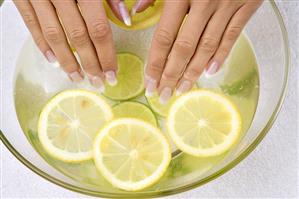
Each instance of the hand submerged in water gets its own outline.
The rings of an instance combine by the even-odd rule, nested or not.
[[[15,4],[22,16],[38,47],[50,63],[54,63],[58,61],[62,68],[68,75],[72,81],[77,82],[83,80],[84,76],[69,44],[70,43],[76,50],[80,58],[83,67],[92,85],[98,88],[103,92],[104,90],[104,79],[111,85],[117,84],[116,76],[117,66],[116,52],[113,40],[112,32],[101,0],[96,0],[92,1],[88,0],[45,0],[41,1],[33,0],[28,1],[20,0],[14,0]],[[130,25],[131,23],[127,8],[122,0],[107,0],[116,16],[126,24]],[[140,8],[134,11],[142,11],[143,7],[148,5],[142,1]]]
[[[207,75],[212,75],[216,73],[228,55],[234,44],[247,22],[261,4],[263,0],[245,0],[241,1],[213,0],[200,0],[180,1],[166,0],[161,18],[158,27],[155,32],[153,39],[146,70],[145,82],[146,88],[146,95],[150,97],[157,88],[160,95],[160,102],[167,103],[175,88],[178,95],[191,89],[194,84],[202,72],[206,69]]]
[[[162,102],[167,102],[176,87],[178,95],[189,90],[205,68],[210,75],[217,72],[227,56],[246,23],[261,4],[262,0],[229,1],[223,0],[202,0],[180,1],[166,0],[163,13],[159,24],[154,36],[147,64],[145,82],[147,95],[151,96],[157,88]],[[77,51],[84,69],[92,85],[104,91],[104,80],[114,86],[117,82],[116,76],[117,66],[116,53],[111,30],[101,0],[90,1],[86,0],[77,0],[61,1],[57,0],[31,1],[14,0],[14,1],[34,39],[37,45],[49,62],[59,62],[72,81],[77,82],[81,81],[84,75],[69,45],[68,40]],[[119,0],[108,0],[109,5],[117,17],[127,25],[131,25],[130,15],[123,1]],[[156,0],[137,0],[131,11],[131,15],[144,10],[153,4]]]

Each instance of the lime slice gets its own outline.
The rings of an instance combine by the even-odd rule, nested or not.
[[[132,54],[128,53],[119,53],[117,56],[119,69],[118,70],[117,77],[118,83],[114,86],[110,86],[109,84],[105,84],[106,89],[105,90],[104,95],[109,98],[113,100],[125,100],[136,97],[137,96],[143,92],[144,88],[144,74],[143,65],[144,65],[140,58]]]
[[[108,2],[104,1],[104,7],[106,11],[106,13],[108,17],[112,22],[121,27],[128,30],[138,30],[147,28],[154,25],[159,21],[163,8],[163,1],[159,0],[155,1],[154,5],[149,7],[145,10],[143,12],[137,13],[133,16],[131,16],[132,25],[131,26],[127,26],[115,16],[110,7],[107,3]],[[126,0],[124,1],[130,12],[136,1],[137,0]]]
[[[112,111],[109,106],[101,97],[94,93],[82,90],[69,90],[60,93],[52,98],[43,109],[40,115],[38,123],[38,136],[41,143],[45,150],[52,156],[60,160],[68,162],[78,162],[92,158],[92,147],[95,136],[103,125],[103,124],[112,119],[113,116]]]
[[[229,149],[236,141],[240,135],[241,127],[241,118],[238,110],[232,102],[224,96],[210,91],[202,90],[196,90],[198,91],[193,91],[186,94],[177,99],[170,108],[167,120],[167,126],[170,136],[179,149],[191,155],[205,157],[218,155],[223,153]]]
[[[114,186],[118,188],[130,191],[135,191],[143,189],[150,186],[159,180],[166,171],[171,159],[171,154],[168,142],[159,129],[148,123],[141,120],[130,118],[123,118],[112,121],[104,128],[101,131],[96,138],[94,145],[94,154],[95,164],[97,168],[107,180]]]
[[[167,117],[168,113],[169,110],[171,106],[178,97],[179,96],[173,95],[167,103],[168,104],[162,104],[159,99],[159,95],[156,93],[154,93],[152,97],[146,97],[148,102],[148,103],[153,111],[157,114],[163,117]],[[197,88],[195,85],[192,89],[192,90],[196,90]]]
[[[147,122],[155,126],[157,126],[157,120],[155,116],[151,110],[145,105],[141,103],[137,102],[124,102],[115,106],[112,110],[114,114],[114,118],[122,118],[127,117],[139,119]]]

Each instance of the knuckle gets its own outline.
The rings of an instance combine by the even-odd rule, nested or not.
[[[46,27],[44,31],[44,35],[47,41],[54,43],[59,42],[60,40],[61,34],[58,28],[56,27]]]
[[[238,26],[236,26],[228,28],[226,35],[226,38],[231,41],[233,41],[237,39],[239,35],[242,30],[242,28]]]
[[[198,78],[202,71],[200,67],[191,67],[185,72],[184,77],[184,78],[194,81]]]
[[[98,66],[98,65],[95,64],[90,62],[87,62],[83,63],[83,66],[85,70],[91,72],[89,71],[93,71],[97,70]]]
[[[93,40],[100,41],[106,39],[110,32],[110,29],[108,25],[105,21],[101,20],[99,20],[92,25],[90,35]]]
[[[216,54],[218,54],[218,53],[222,55],[228,55],[230,53],[230,49],[226,47],[219,47],[219,49],[218,49]]]
[[[153,72],[160,73],[163,71],[163,67],[162,67],[158,65],[150,65],[149,69]]]
[[[195,48],[195,45],[191,42],[187,40],[177,40],[174,44],[173,48],[175,48],[173,49],[179,53],[183,54],[192,55]]]
[[[36,25],[37,23],[37,21],[32,13],[28,12],[27,12],[23,14],[23,18],[25,23],[29,26]]]
[[[148,69],[149,71],[153,73],[160,74],[162,73],[164,68],[163,64],[162,64],[159,62],[152,62],[154,63],[150,63]]]
[[[38,46],[42,46],[44,43],[44,39],[41,37],[37,37],[35,40],[36,45]]]
[[[85,59],[83,60],[82,61],[82,66],[87,73],[92,74],[98,74],[101,68],[100,69],[100,65],[98,61],[93,59]]]
[[[75,66],[77,66],[72,64],[67,60],[62,60],[59,62],[64,71],[69,72],[76,70],[74,68]]]
[[[218,40],[217,40],[212,37],[206,37],[202,38],[199,44],[199,49],[201,49],[201,50],[209,53],[213,53],[215,52],[217,48],[219,43]]]
[[[74,44],[76,46],[80,46],[85,44],[87,43],[89,38],[87,32],[88,31],[84,28],[78,28],[73,30],[72,30],[69,35],[70,35],[70,39],[73,45]]]
[[[165,71],[162,76],[162,79],[172,82],[176,82],[179,78],[180,77],[180,73],[178,73],[171,71]]]
[[[157,35],[156,33],[154,38],[158,44],[159,43],[162,47],[167,47],[167,48],[171,47],[172,43],[172,39],[173,37],[171,33],[167,30],[163,29],[159,29],[161,30],[158,30]]]

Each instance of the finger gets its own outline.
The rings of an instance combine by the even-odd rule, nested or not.
[[[100,91],[104,91],[104,86],[103,81],[104,77],[101,68],[100,63],[98,59],[96,51],[92,43],[90,38],[86,27],[79,10],[75,1],[70,1],[52,0],[53,5],[54,5],[59,16],[61,20],[64,25],[65,30],[72,45],[76,50],[80,58],[81,63],[84,70],[88,75],[90,81],[93,86],[100,89]],[[65,12],[66,9],[69,12]]]
[[[260,5],[262,1],[258,1],[260,2],[256,2],[256,4],[246,4],[242,7],[235,13],[228,26],[226,29],[221,41],[220,45],[212,59],[209,61],[212,65],[213,62],[219,63],[217,64],[222,65],[229,54],[234,44],[238,38],[242,31],[244,27],[247,23],[256,10]]]
[[[179,33],[174,43],[168,59],[160,81],[159,88],[160,92],[163,88],[167,87],[173,90],[175,87],[195,51],[200,37],[207,23],[214,11],[216,7],[216,1],[208,4],[200,2],[192,6],[186,19],[183,24]],[[169,99],[162,99],[162,100],[166,101]]]
[[[63,29],[60,24],[54,8],[50,1],[37,1],[31,0],[31,4],[36,12],[43,34],[48,43],[53,50],[59,62],[63,69],[69,76],[72,81],[78,82],[83,80],[82,73],[80,67],[69,46],[65,35]]]
[[[131,26],[131,18],[129,14],[128,9],[123,0],[107,0],[107,2],[115,15],[119,20],[124,22],[127,26]]]
[[[136,13],[141,12],[145,10],[150,6],[153,5],[155,0],[137,0],[133,7],[132,8],[131,12],[131,16],[134,16]]]
[[[102,69],[105,75],[106,79],[110,85],[116,85],[117,83],[116,77],[117,67],[117,63],[116,52],[113,40],[112,31],[110,27],[103,7],[100,0],[98,1],[79,0],[79,5],[81,9],[82,14],[87,26],[89,34],[97,53],[98,58],[99,58]]]
[[[198,78],[204,69],[210,59],[216,51],[218,47],[224,31],[232,16],[237,9],[237,7],[227,7],[229,8],[224,7],[221,9],[216,11],[208,23],[200,40],[196,51],[193,57],[189,63],[178,86],[179,93],[185,92],[192,88],[193,84]],[[218,70],[219,65],[212,65],[213,70]],[[187,87],[183,85],[192,85]]]
[[[161,17],[159,25],[154,34],[149,56],[148,65],[147,63],[146,70],[145,82],[146,88],[146,96],[152,96],[152,95],[158,84],[164,68],[165,63],[171,48],[174,40],[178,32],[185,15],[188,9],[188,1],[181,2],[177,1],[171,2],[173,1],[166,1],[164,6],[164,10]],[[165,91],[165,95],[169,96],[169,91]]]
[[[38,47],[43,54],[50,63],[54,63],[56,62],[56,58],[50,47],[44,37],[36,15],[34,10],[29,1],[15,0],[14,1],[14,2],[21,15],[35,42]]]

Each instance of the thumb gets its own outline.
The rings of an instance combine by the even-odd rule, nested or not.
[[[150,6],[154,4],[155,0],[137,0],[135,4],[132,9],[131,14],[132,16],[136,14],[136,12],[138,13],[143,11],[145,10]]]
[[[131,26],[131,18],[129,14],[128,9],[123,0],[107,0],[107,2],[115,15],[119,20],[124,22],[127,26]]]

